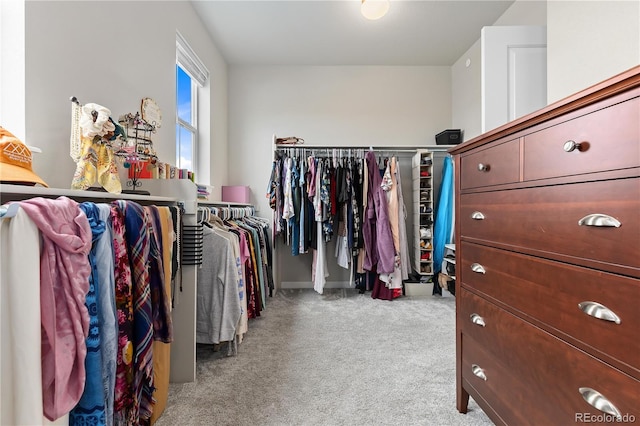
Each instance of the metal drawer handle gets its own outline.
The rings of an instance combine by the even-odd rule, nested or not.
[[[595,408],[603,412],[614,416],[621,419],[621,412],[606,398],[602,394],[595,390],[591,388],[585,387],[580,387],[579,391],[586,402]]]
[[[578,307],[586,314],[599,319],[607,321],[614,322],[617,324],[621,324],[621,319],[611,310],[605,306],[599,303],[590,301],[585,301],[578,304]]]
[[[564,143],[563,148],[565,152],[571,152],[575,150],[581,151],[581,144],[576,142],[572,140],[569,140]]]
[[[475,313],[474,313],[470,315],[470,319],[472,323],[478,325],[482,327],[485,327],[486,324],[483,318],[479,315]]]
[[[474,211],[471,215],[471,218],[475,220],[484,220],[485,218],[484,214],[478,211]]]
[[[477,365],[476,364],[472,364],[472,370],[473,374],[485,381],[487,380],[487,377],[483,369]]]
[[[478,171],[487,172],[490,170],[490,165],[481,163],[479,163],[477,167]]]
[[[486,271],[482,265],[478,263],[473,263],[471,266],[472,271],[478,273],[485,274],[486,272]]]
[[[581,226],[609,227],[620,227],[621,223],[616,219],[608,215],[596,213],[590,214],[584,217],[577,222]]]

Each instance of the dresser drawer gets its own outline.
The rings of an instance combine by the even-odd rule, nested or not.
[[[487,148],[461,157],[461,188],[465,189],[517,182],[519,181],[519,151],[520,153],[519,141],[516,139]]]
[[[590,388],[600,393],[623,415],[631,415],[640,420],[640,405],[637,400],[640,393],[640,382],[513,315],[499,308],[495,305],[461,288],[459,294],[460,300],[458,318],[462,322],[463,378],[472,383],[474,374],[468,366],[475,364],[484,371],[487,383],[492,380],[494,367],[499,367],[530,387],[529,395],[520,395],[521,390],[516,386],[515,401],[512,397],[511,388],[499,396],[510,402],[511,410],[525,411],[533,424],[560,425],[574,424],[577,413],[586,413],[591,416],[604,415],[601,411],[588,404],[580,392],[580,388]],[[496,360],[494,366],[484,367],[485,359],[474,360],[474,354],[479,352],[472,347],[468,354],[465,344],[470,338]],[[468,316],[475,313],[483,317],[486,326],[478,326],[470,322]]]
[[[524,157],[523,172],[525,180],[533,180],[636,167],[640,166],[640,127],[638,123],[640,115],[640,97],[629,100],[527,135],[524,139]],[[567,153],[563,148],[567,141],[573,141],[580,144],[580,148]]]
[[[459,250],[463,254],[458,261],[457,275],[461,283],[500,301],[518,311],[530,316],[602,353],[606,354],[635,369],[635,375],[640,379],[640,340],[638,336],[640,328],[640,280],[487,247],[463,242]],[[607,308],[619,318],[618,324],[613,316],[607,316],[602,307]],[[596,302],[599,306],[587,302]]]
[[[486,412],[492,411],[499,415],[501,421],[496,424],[517,425],[534,425],[539,424],[540,415],[545,413],[539,413],[536,404],[541,402],[540,396],[533,393],[531,388],[519,378],[518,373],[507,369],[499,358],[489,352],[471,337],[463,333],[462,338],[462,376],[466,387],[472,387],[491,408]],[[487,379],[478,377],[474,372],[481,368]],[[508,388],[508,395],[504,392]]]
[[[585,264],[584,259],[597,262],[599,268],[619,272],[624,268],[624,273],[640,277],[640,178],[624,179],[490,192],[460,195],[459,221],[461,239],[484,240],[503,244],[515,250],[521,248],[542,256]],[[621,223],[620,227],[604,227],[579,225],[580,220],[591,214],[605,214],[613,217]]]

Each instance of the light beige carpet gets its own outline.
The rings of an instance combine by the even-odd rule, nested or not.
[[[198,346],[197,379],[195,383],[171,384],[167,409],[156,425],[247,425],[489,425],[493,424],[472,399],[466,415],[458,413],[455,406],[455,299],[436,297],[403,297],[393,301],[371,300],[370,293],[358,294],[357,290],[340,289],[320,295],[311,290],[280,290],[269,300],[261,318],[249,321],[249,331],[236,356],[226,357],[226,347],[215,353],[210,346]]]

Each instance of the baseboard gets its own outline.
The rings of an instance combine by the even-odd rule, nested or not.
[[[309,281],[300,282],[292,281],[282,281],[278,287],[280,289],[313,289],[313,283]],[[325,283],[324,288],[356,288],[353,286],[349,286],[349,281],[329,281]]]

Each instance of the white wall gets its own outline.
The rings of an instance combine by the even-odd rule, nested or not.
[[[450,67],[390,66],[285,66],[279,67],[235,66],[230,68],[229,83],[229,185],[251,185],[252,201],[268,216],[268,205],[265,195],[271,168],[272,150],[271,138],[273,134],[280,136],[297,136],[305,139],[305,145],[355,145],[359,146],[416,145],[435,144],[434,135],[451,126]]]
[[[464,141],[469,140],[481,134],[482,125],[481,116],[481,57],[480,34],[478,34],[478,40],[451,66],[452,82],[452,128],[461,128],[464,132]],[[497,19],[494,25],[499,26],[522,25],[546,25],[547,6],[546,1],[536,0],[518,0]]]
[[[25,92],[25,56],[24,52],[25,38],[24,32],[25,16],[25,5],[24,0],[14,0],[12,1],[0,1],[0,121],[0,125],[8,130],[21,140],[25,142],[25,102],[24,98]]]
[[[493,24],[495,26],[528,25],[536,26],[537,25],[545,25],[547,20],[547,0],[516,0],[511,7],[506,10]]]
[[[160,161],[175,163],[175,31],[180,31],[212,73],[211,106],[205,105],[206,110],[211,112],[211,119],[204,117],[202,123],[212,139],[212,181],[226,181],[226,134],[227,72],[226,65],[189,3],[181,1],[139,1],[117,2],[107,1],[69,2],[27,1],[26,6],[26,121],[26,141],[41,148],[44,152],[34,157],[35,171],[52,187],[69,188],[75,165],[69,156],[70,112],[69,96],[76,96],[81,103],[95,102],[109,108],[114,118],[124,113],[139,111],[141,98],[150,97],[157,101],[163,113],[163,124],[153,139]]]
[[[640,0],[624,1],[608,1],[548,1],[548,85],[547,98],[549,103],[556,101],[626,70],[640,64]]]
[[[481,97],[481,44],[479,38],[466,53],[460,57],[451,67],[452,81],[452,129],[463,129],[463,140],[467,141],[481,134],[482,132]]]

